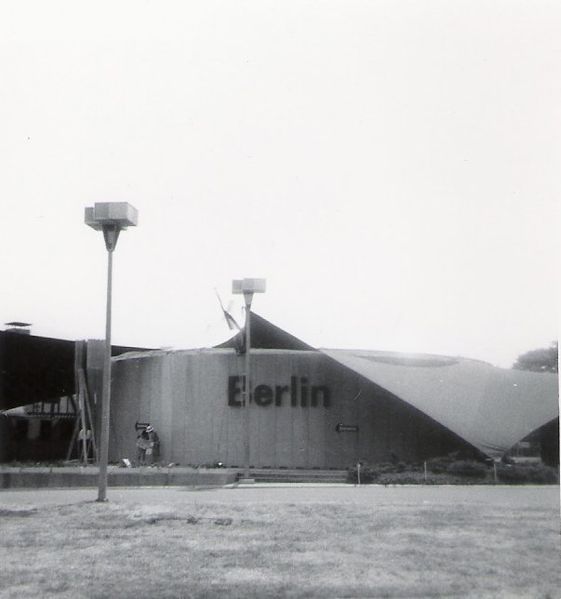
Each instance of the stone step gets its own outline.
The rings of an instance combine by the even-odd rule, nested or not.
[[[274,469],[250,469],[250,477],[257,482],[272,482],[287,483],[291,482],[298,483],[343,483],[347,482],[347,471],[343,470],[296,470]],[[239,473],[243,477],[243,471]]]

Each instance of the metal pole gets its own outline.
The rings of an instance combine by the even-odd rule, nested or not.
[[[107,501],[106,493],[107,489],[107,476],[109,431],[110,409],[111,375],[111,314],[112,292],[112,264],[113,248],[108,248],[107,290],[106,313],[106,324],[104,366],[103,375],[102,404],[102,410],[100,438],[99,459],[98,502],[103,502]]]
[[[250,479],[250,411],[251,387],[250,378],[251,374],[250,369],[251,328],[251,308],[252,294],[245,294],[246,313],[245,332],[245,380],[244,389],[245,393],[244,402],[244,442],[245,466],[244,479]]]
[[[80,415],[80,425],[79,442],[81,433],[81,457],[80,459],[81,463],[86,465],[88,464],[87,437],[87,426],[86,422],[84,402],[83,393],[82,389],[79,389],[78,394],[78,400]]]

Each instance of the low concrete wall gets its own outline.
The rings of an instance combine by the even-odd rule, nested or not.
[[[231,470],[220,470],[177,468],[108,468],[108,487],[160,486],[222,486],[236,482],[237,478],[237,471]],[[98,483],[98,471],[96,467],[58,468],[15,468],[5,467],[0,469],[0,489],[25,488],[97,487]]]

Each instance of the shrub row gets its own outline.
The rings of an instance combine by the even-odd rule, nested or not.
[[[514,465],[501,465],[497,467],[497,477],[499,481],[508,484],[555,484],[559,482],[559,471],[555,468],[541,464],[530,464],[528,465],[516,464]]]
[[[384,463],[362,466],[360,470],[360,484],[377,484],[448,484],[455,483],[464,484],[468,482],[477,483],[494,483],[493,466],[489,464],[473,460],[456,460],[445,457],[427,461],[427,470],[431,475],[425,479],[422,465],[408,465],[401,463]],[[558,469],[541,464],[499,464],[497,468],[497,481],[506,484],[556,484],[559,480],[559,473]],[[355,484],[359,481],[357,467],[348,470],[347,482]]]

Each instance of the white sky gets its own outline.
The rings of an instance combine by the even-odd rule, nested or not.
[[[104,337],[106,257],[102,237],[83,224],[83,207],[106,201],[128,201],[140,210],[140,226],[122,233],[115,256],[113,342],[119,344],[181,348],[213,345],[229,336],[214,293],[216,287],[228,304],[232,278],[266,277],[269,291],[255,298],[253,310],[314,346],[427,352],[474,357],[508,367],[521,352],[548,345],[558,334],[559,217],[561,138],[561,5],[558,1],[392,0],[133,2],[1,2],[0,7],[0,202],[4,220],[0,240],[0,321],[31,321],[33,334],[71,338]]]

